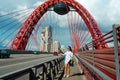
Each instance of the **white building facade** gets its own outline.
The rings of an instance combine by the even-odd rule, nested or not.
[[[60,42],[56,41],[54,41],[53,44],[53,52],[60,52]]]
[[[43,28],[41,34],[41,42],[40,51],[45,52],[51,52],[51,47],[53,42],[52,41],[52,30],[51,26],[46,26],[48,27]]]

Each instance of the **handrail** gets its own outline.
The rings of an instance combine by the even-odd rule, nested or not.
[[[56,57],[49,60],[44,61],[39,63],[36,65],[31,66],[21,69],[8,73],[4,75],[2,75],[1,74],[0,79],[7,80],[12,80],[17,79],[27,74],[29,74],[29,76],[27,80],[30,79],[28,80],[33,80],[40,79],[42,77],[43,80],[47,80],[48,76],[47,75],[49,75],[49,77],[53,80],[53,77],[54,79],[57,74],[58,74],[58,70],[60,70],[63,66],[63,58],[65,57],[57,56]],[[38,72],[38,68],[39,69],[42,68],[42,71],[40,72]]]
[[[79,61],[80,59],[80,64],[82,67],[84,69],[88,71],[86,74],[87,78],[91,80],[95,78],[98,78],[96,79],[101,80],[100,74],[95,74],[94,69],[91,67],[90,66],[91,64],[94,68],[96,68],[106,75],[110,77],[111,79],[115,80],[119,80],[120,78],[120,25],[113,25],[113,30],[109,31],[109,32],[102,36],[98,39],[95,40],[85,45],[85,46],[81,48],[79,53],[78,56],[80,58]],[[99,41],[103,42],[100,44],[104,44],[112,42],[112,43],[114,47],[103,48],[101,49],[96,49],[95,43],[96,44],[97,42],[101,42]],[[90,65],[88,65],[89,63]]]
[[[89,49],[94,47],[95,49],[95,44],[99,42],[102,42],[103,45],[114,41],[113,38],[113,30],[112,30],[107,33],[103,35],[97,39],[96,39],[82,47],[82,48],[87,48],[85,47],[86,45]],[[85,50],[86,50],[87,49],[85,49]]]
[[[111,78],[96,68],[92,65],[88,63],[88,62],[81,58],[76,55],[76,56],[78,59],[79,60],[84,64],[87,66],[88,66],[96,73],[103,79],[101,80],[113,80]]]

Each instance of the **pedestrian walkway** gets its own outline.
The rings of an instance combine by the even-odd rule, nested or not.
[[[79,68],[79,64],[78,64],[76,59],[74,59],[75,63],[74,67],[71,67],[71,72],[70,77],[67,78],[66,76],[64,79],[63,74],[64,76],[63,72],[64,74],[63,69],[60,71],[59,72],[59,76],[58,74],[56,78],[54,79],[56,80],[85,80],[85,76],[82,74],[80,73],[82,72],[80,66]]]

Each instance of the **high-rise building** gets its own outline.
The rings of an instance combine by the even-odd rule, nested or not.
[[[60,52],[60,42],[56,41],[54,41],[53,44],[53,52]]]
[[[67,50],[67,48],[63,45],[62,44],[60,49],[62,53],[65,53]]]
[[[52,41],[52,30],[51,26],[46,26],[48,27],[43,28],[41,34],[41,45],[40,50],[43,52],[50,52],[51,51],[51,47],[53,42]]]

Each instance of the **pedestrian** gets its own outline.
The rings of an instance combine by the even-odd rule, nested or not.
[[[65,63],[64,66],[64,77],[69,77],[70,75],[70,70],[71,72],[70,65],[70,64],[73,58],[73,54],[72,49],[69,45],[67,49],[67,50],[63,55],[65,56],[64,63]]]

